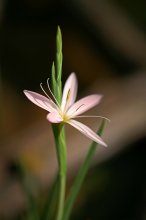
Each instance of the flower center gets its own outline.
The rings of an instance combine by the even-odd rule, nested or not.
[[[62,121],[66,123],[70,118],[67,114],[61,111],[59,113],[60,117],[61,115]]]
[[[65,114],[62,116],[63,121],[66,122],[71,118]]]

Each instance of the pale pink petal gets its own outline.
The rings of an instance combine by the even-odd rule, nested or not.
[[[46,97],[35,92],[24,90],[24,93],[28,99],[36,105],[50,112],[53,112],[58,110],[58,108],[56,104],[50,99],[46,98]]]
[[[68,122],[66,122],[76,128],[78,130],[86,136],[97,143],[102,145],[106,147],[107,147],[107,144],[100,138],[102,137],[100,137],[93,131],[87,126],[82,123],[75,120],[71,120]]]
[[[63,91],[62,101],[61,108],[64,113],[75,101],[77,93],[77,89],[78,85],[77,80],[75,73],[72,73],[68,78],[65,84]]]
[[[67,115],[73,118],[74,117],[75,117],[87,111],[98,104],[100,101],[102,97],[102,95],[98,95],[97,94],[93,95],[90,95],[83,98],[76,102],[71,106],[67,112]]]
[[[58,123],[62,122],[62,119],[60,115],[58,114],[60,113],[54,112],[50,112],[52,113],[47,114],[47,120],[48,120],[52,123]]]

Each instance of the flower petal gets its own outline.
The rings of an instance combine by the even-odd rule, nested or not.
[[[24,94],[26,95],[29,100],[38,106],[50,112],[53,112],[58,110],[58,109],[57,105],[53,102],[54,101],[50,99],[52,98],[49,99],[44,96],[34,92],[30,91],[24,90]]]
[[[57,113],[59,112],[52,112],[48,114],[47,115],[47,120],[48,120],[52,123],[60,123],[62,120],[61,116]]]
[[[75,73],[72,73],[68,78],[65,84],[63,91],[62,101],[61,108],[64,113],[75,101],[77,93],[77,89],[78,85],[77,80]]]
[[[72,120],[68,121],[68,124],[72,125],[74,127],[86,136],[97,143],[102,145],[106,147],[107,147],[107,144],[100,138],[102,137],[100,137],[93,131],[87,126],[82,123],[75,120]]]
[[[69,109],[66,114],[71,117],[72,117],[72,118],[81,114],[87,111],[98,104],[100,101],[102,97],[102,95],[98,95],[97,94],[93,95],[90,95],[83,98],[73,104]]]

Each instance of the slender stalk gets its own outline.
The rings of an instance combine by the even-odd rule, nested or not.
[[[69,195],[66,201],[65,205],[64,212],[62,220],[68,220],[71,214],[72,209],[77,197],[82,185],[84,180],[86,176],[90,166],[93,158],[95,154],[97,146],[97,143],[93,142],[90,147],[85,159],[82,165],[79,170],[77,177],[76,177],[72,187]],[[97,133],[101,136],[104,130],[105,126],[105,120],[103,120],[99,129]]]
[[[65,192],[66,181],[66,177],[64,176],[61,177],[60,175],[60,186],[59,199],[58,210],[56,220],[61,220],[63,215],[64,207]]]
[[[56,144],[57,155],[58,161],[58,171],[59,187],[58,204],[57,211],[56,220],[61,220],[63,215],[64,210],[65,196],[66,178],[66,172],[67,168],[66,161],[66,145],[65,141],[64,128],[63,124],[58,124],[60,125],[53,125],[53,130],[55,138]]]

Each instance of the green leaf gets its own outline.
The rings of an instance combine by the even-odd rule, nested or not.
[[[29,176],[27,170],[22,162],[19,162],[18,167],[19,165],[19,174],[21,183],[26,196],[27,202],[27,207],[28,211],[27,209],[26,219],[29,220],[39,220],[39,216],[37,204],[37,199],[33,192],[32,191],[31,185],[30,182],[27,181],[30,180],[31,176]]]
[[[45,205],[41,216],[41,220],[53,220],[56,218],[54,217],[56,213],[57,200],[58,192],[58,175],[55,179],[54,183],[52,185],[51,189],[49,191]]]
[[[62,220],[68,220],[71,214],[72,209],[79,192],[85,178],[90,167],[91,163],[96,151],[97,145],[97,143],[93,142],[90,147],[86,157],[82,165],[79,170],[78,175],[76,177],[69,194],[66,201],[64,210],[64,214]],[[106,122],[107,121],[103,120],[97,133],[101,136],[104,130]]]
[[[60,28],[58,27],[57,31],[56,42],[56,61],[54,66],[54,62],[53,61],[52,70],[52,90],[55,97],[58,103],[61,104],[62,94],[62,83],[61,79],[62,75],[62,37]]]
[[[57,51],[59,54],[62,50],[62,36],[60,27],[58,25],[57,30],[57,34],[56,41],[57,47]]]
[[[53,61],[51,72],[52,79],[51,77],[52,89],[53,93],[56,98],[57,98],[57,91],[56,93],[57,84],[55,74],[55,66]]]
[[[58,83],[60,80],[61,82],[62,70],[62,36],[60,27],[58,25],[56,40],[56,47],[57,51],[56,52],[56,75]]]

